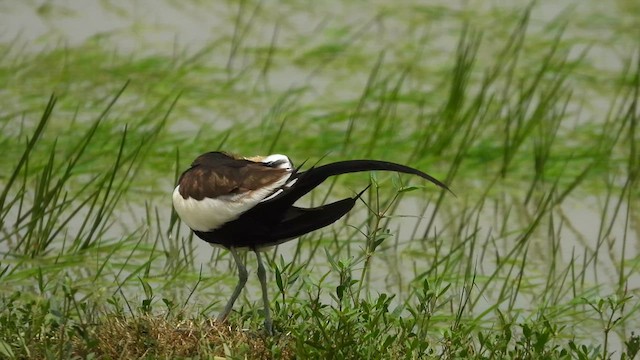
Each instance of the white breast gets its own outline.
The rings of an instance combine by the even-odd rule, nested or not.
[[[205,198],[201,200],[190,198],[184,199],[179,192],[179,185],[173,190],[173,204],[176,211],[183,222],[193,230],[205,232],[214,230],[220,227],[226,223],[236,219],[242,214],[255,206],[277,189],[286,183],[291,173],[287,173],[281,179],[267,187],[242,194],[228,195],[222,196],[215,198]]]

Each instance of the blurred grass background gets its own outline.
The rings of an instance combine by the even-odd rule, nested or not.
[[[596,2],[471,3],[371,2],[282,3],[260,2],[139,2],[128,5],[102,1],[92,2],[2,4],[0,56],[0,144],[4,154],[0,158],[0,208],[1,354],[10,357],[160,357],[225,355],[229,357],[402,357],[634,357],[638,347],[638,161],[639,9],[634,1]],[[236,279],[228,255],[193,239],[171,214],[169,195],[179,174],[197,154],[219,148],[242,154],[286,153],[297,163],[368,157],[410,164],[448,182],[458,197],[450,197],[407,177],[383,174],[342,177],[313,193],[309,203],[355,192],[374,181],[362,210],[340,223],[270,252],[276,327],[284,335],[271,339],[238,330],[212,340],[220,326],[206,321],[218,311]],[[232,328],[260,330],[259,296],[253,283],[231,321]],[[203,334],[192,343],[177,335],[182,326]],[[125,344],[105,342],[109,334],[124,334]],[[164,335],[152,334],[152,329],[169,329]]]

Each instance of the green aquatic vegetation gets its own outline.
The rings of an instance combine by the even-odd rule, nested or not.
[[[100,358],[245,358],[634,358],[638,352],[638,209],[640,50],[624,30],[633,14],[626,12],[617,25],[605,11],[596,24],[637,47],[618,52],[621,67],[601,67],[593,57],[594,49],[620,48],[581,28],[589,17],[583,9],[566,11],[541,23],[535,2],[523,10],[504,8],[455,10],[435,5],[378,6],[375,18],[352,24],[338,15],[318,25],[313,32],[295,32],[296,24],[270,5],[244,1],[239,5],[225,4],[227,28],[201,48],[164,53],[113,50],[108,35],[94,37],[72,47],[59,44],[33,52],[24,50],[20,38],[0,45],[0,110],[0,229],[0,355],[10,358],[95,357]],[[452,186],[455,197],[394,174],[355,175],[334,180],[303,201],[318,204],[373,184],[357,206],[360,210],[339,223],[268,252],[275,337],[264,337],[256,287],[247,289],[227,325],[210,321],[232,287],[234,267],[225,251],[205,247],[181,225],[170,207],[169,195],[179,174],[198,153],[222,148],[243,154],[281,152],[291,155],[296,164],[365,157],[403,162],[426,170]],[[186,13],[207,7],[197,2],[168,5]],[[41,17],[67,16],[53,5],[40,9]],[[126,9],[111,6],[110,11],[127,17]],[[306,12],[292,4],[291,14],[303,16]]]

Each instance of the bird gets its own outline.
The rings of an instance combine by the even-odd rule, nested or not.
[[[330,177],[348,173],[371,171],[391,171],[416,175],[446,190],[451,191],[444,183],[421,171],[411,167],[391,162],[376,160],[345,160],[311,167],[303,171],[301,166],[295,167],[288,156],[280,154],[261,156],[245,157],[222,151],[211,151],[198,156],[180,176],[172,194],[173,206],[181,221],[187,225],[197,237],[215,246],[221,246],[230,252],[236,264],[238,272],[238,282],[229,300],[218,317],[218,321],[225,321],[231,312],[234,304],[248,280],[248,273],[239,251],[244,250],[254,251],[257,259],[257,275],[261,285],[266,331],[272,335],[272,326],[267,289],[266,272],[260,252],[332,224],[350,211],[366,189],[351,197],[320,206],[307,208],[294,205],[296,201],[318,186]]]

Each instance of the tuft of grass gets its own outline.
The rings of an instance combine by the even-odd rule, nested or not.
[[[134,318],[128,318],[106,317],[99,327],[92,328],[89,334],[92,338],[91,342],[81,339],[75,339],[78,343],[73,355],[82,357],[91,356],[102,358],[184,358],[190,357],[237,358],[244,358],[265,359],[275,357],[289,359],[295,358],[294,354],[286,344],[292,340],[284,336],[276,342],[256,334],[220,324],[208,319],[175,321],[149,315],[142,315]],[[275,345],[282,350],[272,354],[270,347]],[[96,346],[85,347],[94,342]]]

